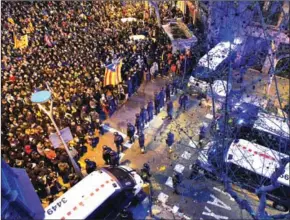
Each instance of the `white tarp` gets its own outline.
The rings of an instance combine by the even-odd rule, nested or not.
[[[138,21],[136,20],[138,19],[131,17],[127,17],[129,18],[122,18],[121,20],[123,23],[128,22]]]
[[[210,69],[211,70],[215,71],[218,66],[225,60],[228,58],[230,51],[234,51],[236,50],[238,45],[239,45],[244,41],[240,38],[236,38],[233,43],[227,42],[221,42],[219,43],[206,54],[200,59],[197,66],[205,67]]]
[[[128,38],[130,38],[130,40],[143,40],[147,38],[143,35],[132,35]]]

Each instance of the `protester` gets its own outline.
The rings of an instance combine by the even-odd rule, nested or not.
[[[56,132],[49,118],[37,106],[32,104],[30,100],[32,93],[43,90],[51,89],[54,104],[53,113],[56,124],[61,128],[70,127],[74,138],[73,142],[77,152],[76,160],[87,152],[86,138],[93,134],[88,140],[95,148],[98,143],[98,137],[94,136],[96,131],[103,135],[102,120],[111,116],[118,107],[118,103],[133,95],[143,81],[143,70],[149,71],[153,65],[157,75],[162,54],[168,51],[169,40],[152,19],[145,22],[122,23],[123,7],[119,1],[114,1],[105,4],[97,1],[78,2],[70,1],[44,1],[24,2],[6,1],[1,4],[1,23],[2,27],[1,46],[2,115],[2,142],[1,146],[3,158],[13,167],[24,167],[27,171],[32,183],[42,199],[52,193],[45,190],[49,183],[46,182],[47,170],[60,173],[65,182],[72,180],[73,185],[77,180],[72,177],[73,169],[67,169],[66,163],[71,167],[70,161],[65,149],[61,147],[54,149],[48,138],[50,134]],[[104,85],[105,70],[107,65],[122,57],[122,81],[117,85]],[[15,48],[14,35],[17,40],[26,35],[28,36],[28,45],[20,49]],[[129,36],[135,34],[146,34],[146,40],[130,42]],[[139,7],[131,6],[131,17],[143,12],[144,8],[141,3]],[[148,115],[152,121],[151,108],[147,107]],[[44,161],[43,167],[38,168],[39,161]],[[156,43],[152,40],[154,31]],[[59,167],[58,162],[66,165]],[[136,126],[139,131],[140,126]]]

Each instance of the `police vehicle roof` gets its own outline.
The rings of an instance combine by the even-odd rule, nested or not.
[[[120,185],[119,185],[114,176],[106,172],[100,170],[93,172],[87,176],[64,194],[52,203],[45,209],[45,219],[84,219],[87,217],[106,200],[116,191],[121,189]]]
[[[232,163],[258,174],[262,176],[270,178],[273,173],[278,166],[279,168],[279,160],[283,158],[290,158],[286,155],[262,146],[248,141],[240,138],[238,142],[232,142],[226,155],[225,162]],[[278,182],[284,185],[289,186],[289,176],[287,178],[286,175],[289,175],[289,163],[288,163],[285,168],[284,174],[278,178]]]
[[[259,112],[258,117],[254,124],[253,128],[267,132],[283,138],[290,139],[290,135],[289,128],[287,121],[282,118],[270,114],[262,113],[264,112]]]
[[[233,43],[228,42],[230,41],[224,42],[220,42],[199,60],[198,65],[199,66],[203,67],[208,68],[213,71],[226,59],[227,59],[229,54],[231,50],[235,50],[238,44],[240,44],[241,43],[236,41],[239,39],[235,39],[235,42]]]

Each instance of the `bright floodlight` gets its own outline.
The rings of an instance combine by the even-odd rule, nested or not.
[[[31,97],[31,101],[34,103],[44,103],[50,100],[51,96],[51,92],[44,90],[45,91],[41,91],[33,93]]]

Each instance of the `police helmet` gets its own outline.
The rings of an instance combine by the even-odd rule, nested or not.
[[[108,146],[106,145],[104,145],[102,146],[103,150],[108,149]]]
[[[145,163],[144,162],[143,167],[148,169],[149,168],[149,164]]]

